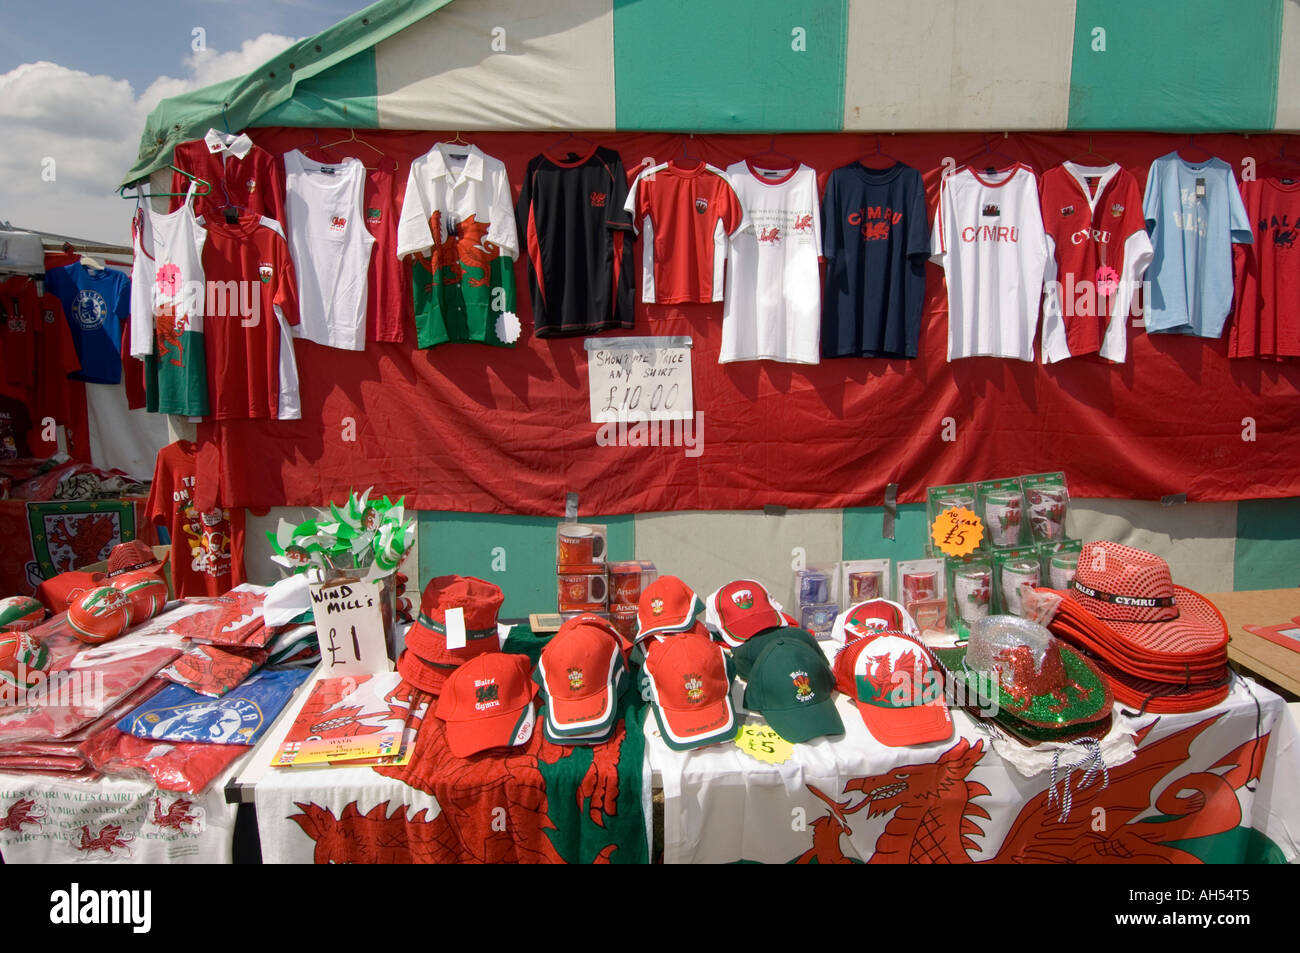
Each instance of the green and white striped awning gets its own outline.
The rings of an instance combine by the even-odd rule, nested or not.
[[[148,119],[138,160],[124,181],[134,181],[165,165],[175,144],[204,134],[209,127],[236,129],[275,125],[375,129],[502,130],[555,129],[720,132],[1011,130],[1300,131],[1300,7],[1282,0],[756,0],[384,0],[282,53],[251,74],[162,102]]]

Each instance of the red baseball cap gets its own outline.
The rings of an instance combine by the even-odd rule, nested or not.
[[[534,678],[542,688],[546,701],[546,733],[560,737],[604,734],[617,718],[618,687],[626,666],[620,642],[612,627],[593,617],[578,617],[564,623],[542,650]]]
[[[453,667],[480,654],[500,651],[496,619],[504,600],[502,590],[494,584],[477,578],[450,575],[433,578],[425,587],[422,597],[419,617],[407,632],[406,645],[416,656],[428,663]],[[449,650],[446,644],[446,617],[449,609],[463,609],[466,640],[464,648]]]
[[[880,598],[858,603],[847,608],[837,616],[832,631],[832,640],[845,644],[864,637],[873,636],[882,632],[899,632],[911,638],[920,639],[920,630],[912,617],[902,605],[892,601]]]
[[[834,666],[837,689],[852,697],[871,735],[883,744],[894,747],[924,744],[944,740],[951,736],[953,727],[942,690],[930,698],[932,687],[941,683],[937,665],[924,645],[900,632],[884,632],[869,638],[860,638],[850,642],[836,656]]]
[[[638,627],[635,641],[640,642],[652,634],[680,632],[691,628],[697,615],[704,609],[703,605],[693,590],[677,577],[666,575],[658,578],[643,589],[638,606]]]
[[[668,638],[650,640],[645,663],[655,716],[665,743],[674,750],[688,750],[729,740],[736,734],[736,715],[730,696],[732,670],[724,647],[699,631],[690,631]]]
[[[758,581],[743,579],[725,584],[706,599],[706,620],[721,636],[724,642],[734,648],[761,632],[774,628],[797,625],[795,621],[782,613],[766,588]]]
[[[455,757],[464,758],[492,748],[523,745],[531,739],[535,720],[534,698],[538,689],[531,677],[531,665],[527,656],[510,653],[492,652],[477,656],[464,663],[447,677],[440,694],[435,715],[444,722],[448,746]]]

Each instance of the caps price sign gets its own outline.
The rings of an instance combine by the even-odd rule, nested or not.
[[[984,526],[979,516],[966,507],[954,507],[942,511],[935,519],[931,529],[931,538],[938,549],[947,556],[960,557],[972,554],[978,547],[984,536]]]
[[[785,740],[771,727],[761,724],[748,724],[740,727],[734,740],[735,745],[746,753],[759,760],[772,764],[782,764],[793,756],[793,745]]]

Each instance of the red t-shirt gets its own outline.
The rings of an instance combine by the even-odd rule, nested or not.
[[[375,240],[369,266],[367,308],[367,340],[382,342],[402,342],[404,335],[404,327],[414,322],[410,277],[410,260],[399,260],[396,253],[396,222],[401,206],[396,193],[400,187],[392,171],[380,169],[367,172],[364,195],[364,215],[366,226]]]
[[[269,152],[255,145],[250,146],[242,158],[226,148],[214,152],[208,139],[194,139],[175,146],[173,165],[211,184],[210,193],[195,197],[195,215],[210,219],[227,206],[239,206],[242,214],[261,215],[275,220],[283,225],[285,221],[285,183],[283,167]],[[171,192],[182,193],[171,199],[170,212],[180,208],[191,181],[179,173],[173,173]]]
[[[36,343],[40,317],[40,301],[34,280],[26,276],[15,276],[0,282],[0,352],[3,356],[4,383],[31,389],[35,383]]]
[[[286,240],[275,221],[259,216],[242,216],[232,225],[219,213],[203,223],[208,232],[202,257],[208,294],[204,318],[210,413],[213,419],[257,418],[300,419],[297,371],[288,325],[299,325],[296,279]]]
[[[243,558],[244,548],[244,514],[242,509],[225,509],[219,506],[209,512],[200,513],[194,503],[197,478],[197,446],[189,441],[178,441],[159,450],[147,510],[149,522],[166,527],[171,537],[174,594],[177,598],[220,595],[245,581]]]
[[[1230,357],[1256,357],[1279,359],[1300,356],[1300,310],[1294,306],[1300,296],[1300,178],[1291,179],[1268,177],[1240,183],[1241,196],[1254,232],[1254,243],[1238,246],[1237,277],[1228,353]]]
[[[631,213],[637,235],[645,231],[643,251],[643,302],[665,304],[722,301],[728,237],[738,231],[744,219],[742,204],[722,170],[700,161],[693,167],[683,167],[669,161],[642,172],[632,185],[624,208]]]
[[[1121,326],[1114,329],[1118,337],[1132,305],[1119,286],[1129,272],[1144,267],[1150,243],[1145,234],[1142,195],[1135,177],[1119,166],[1090,167],[1069,163],[1044,172],[1040,186],[1042,220],[1056,263],[1060,310],[1064,323],[1068,356],[1052,346],[1051,331],[1045,323],[1044,358],[1049,361],[1099,352],[1108,357],[1103,343],[1114,318]]]

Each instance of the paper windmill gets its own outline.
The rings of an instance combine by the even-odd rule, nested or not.
[[[362,495],[351,494],[343,507],[330,503],[331,522],[309,520],[294,527],[282,519],[276,532],[267,534],[275,553],[272,560],[297,572],[313,565],[325,568],[368,568],[364,579],[373,580],[393,573],[412,542],[415,526],[414,521],[404,521],[404,497],[394,503],[386,497],[371,501],[369,487]]]

